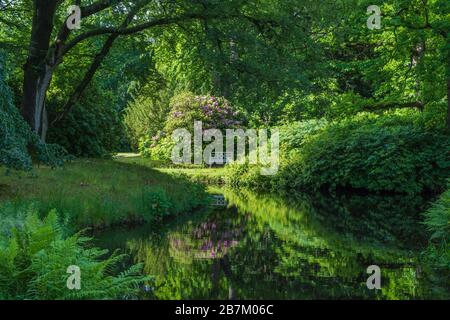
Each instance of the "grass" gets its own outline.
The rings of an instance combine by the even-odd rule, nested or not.
[[[224,178],[226,170],[224,167],[205,168],[205,167],[193,165],[186,165],[182,167],[178,166],[169,167],[164,163],[140,157],[138,154],[130,153],[121,153],[116,156],[116,160],[123,163],[139,165],[155,169],[160,172],[174,175],[182,174],[187,176],[192,181],[198,183],[204,183],[210,185],[220,185],[224,184]]]
[[[129,163],[129,158],[122,157],[114,160],[82,159],[71,162],[62,168],[52,169],[48,167],[37,167],[31,172],[9,172],[4,168],[0,168],[0,214],[3,206],[13,207],[28,206],[32,204],[41,212],[48,212],[54,208],[77,229],[86,227],[101,228],[107,227],[115,224],[136,223],[162,218],[166,215],[174,215],[192,210],[207,203],[207,194],[202,186],[195,184],[174,172],[168,173],[156,170],[138,163]]]

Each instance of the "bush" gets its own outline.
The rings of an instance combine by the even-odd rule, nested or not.
[[[280,164],[285,164],[298,153],[301,148],[308,142],[311,137],[321,131],[327,124],[327,120],[311,120],[294,122],[290,124],[279,127],[280,133]],[[278,189],[282,183],[280,174],[274,177],[270,176],[262,176],[260,173],[261,165],[250,165],[247,160],[244,164],[236,163],[226,165],[226,170],[225,183],[230,186],[235,187],[246,187],[261,190],[267,190],[272,188]],[[285,165],[284,170],[288,169]]]
[[[444,187],[446,178],[450,175],[450,141],[448,136],[438,131],[427,130],[420,122],[420,114],[414,111],[405,110],[394,112],[389,112],[379,116],[367,113],[361,113],[356,116],[330,125],[323,131],[312,138],[310,142],[301,149],[301,153],[291,164],[300,169],[297,184],[305,185],[319,188],[323,186],[360,188],[372,191],[388,191],[406,193],[419,193],[425,191],[438,191]]]
[[[158,132],[162,130],[163,128],[169,112],[169,103],[167,93],[163,92],[158,97],[151,97],[145,96],[139,97],[129,104],[129,106],[124,110],[123,122],[125,126],[127,135],[133,148],[137,149],[141,141],[156,136]]]
[[[240,163],[236,162],[226,165],[226,173],[224,179],[226,185],[235,188],[240,188],[240,187],[253,189],[257,190],[266,191],[272,189],[275,183],[275,177],[270,175],[262,175],[261,170],[265,167],[261,165],[248,164],[248,158],[247,156],[244,163]]]
[[[31,158],[27,151],[27,147],[30,136],[29,128],[26,123],[22,119],[17,109],[13,104],[12,100],[11,91],[4,81],[2,69],[2,61],[0,61],[0,145],[0,164],[17,169],[31,169]]]
[[[141,265],[136,265],[116,276],[111,274],[111,270],[115,267],[124,259],[124,255],[114,254],[104,261],[100,260],[108,251],[95,248],[87,248],[91,239],[82,237],[78,234],[68,237],[63,237],[62,226],[58,221],[56,212],[52,210],[44,220],[40,220],[36,212],[30,211],[27,216],[22,228],[18,228],[13,231],[13,235],[4,241],[0,248],[0,299],[111,299],[137,297],[140,285],[152,279],[140,275]],[[69,290],[66,285],[68,276],[67,269],[70,265],[75,265],[81,268],[81,290]]]
[[[76,156],[95,157],[108,157],[111,153],[119,150],[121,146],[124,129],[120,120],[119,111],[115,105],[111,106],[111,98],[104,96],[94,88],[90,87],[84,95],[82,100],[74,106],[73,110],[68,115],[48,131],[48,141],[60,144],[72,154]],[[50,100],[49,103],[50,107],[49,110],[57,110],[56,105],[61,105],[64,101]],[[56,115],[50,113],[50,119]]]
[[[166,216],[168,216],[170,213],[171,202],[163,188],[159,186],[147,186],[143,191],[142,196],[144,211],[145,213],[144,218],[147,222],[155,219],[159,220]]]
[[[220,129],[232,128],[240,125],[239,112],[233,109],[230,103],[224,97],[216,97],[208,95],[204,96],[197,96],[190,92],[185,92],[172,97],[170,104],[170,113],[165,128],[166,132],[171,133],[175,130],[181,128],[185,128],[193,132],[193,127],[194,121],[202,121],[204,130],[205,129],[211,128]]]
[[[448,187],[449,187],[431,207],[424,213],[425,219],[424,223],[431,234],[428,246],[423,253],[422,258],[425,276],[433,283],[433,291],[441,292],[444,296],[448,296],[450,291],[450,179]]]
[[[379,115],[368,113],[359,113],[358,115],[328,124],[315,122],[296,124],[290,128],[281,131],[282,141],[281,165],[278,175],[270,178],[273,189],[301,189],[316,190],[323,187],[335,188],[340,187],[363,189],[369,191],[385,191],[401,193],[415,194],[425,191],[437,192],[441,190],[450,174],[450,138],[439,128],[430,128],[430,123],[426,117],[417,111],[411,110],[391,111]],[[230,168],[227,180],[238,186],[248,176],[245,171],[250,169],[244,167],[240,169]],[[247,186],[258,188],[262,183],[246,181]]]
[[[309,137],[321,131],[327,125],[327,121],[323,119],[318,120],[314,120],[300,121],[296,122],[280,127],[280,139],[281,151],[284,154],[288,154],[292,150],[301,148],[308,140]]]
[[[172,140],[172,134],[174,130],[183,128],[193,133],[194,125],[194,121],[202,121],[204,130],[212,128],[222,130],[229,128],[237,128],[241,123],[238,112],[234,110],[226,99],[221,97],[208,96],[196,96],[190,92],[184,92],[173,97],[170,102],[170,112],[163,130],[158,131],[156,135],[152,136],[142,137],[139,143],[139,151],[144,156],[155,160],[170,161],[172,150],[175,144]]]
[[[171,136],[166,136],[164,132],[160,131],[156,136],[150,138],[150,137],[141,138],[139,145],[139,151],[142,156],[146,158],[149,158],[153,160],[159,160],[165,162],[171,162],[172,150],[175,144]]]

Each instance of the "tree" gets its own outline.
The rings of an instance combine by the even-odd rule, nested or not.
[[[205,49],[217,53],[206,64],[216,63],[218,71],[213,76],[217,84],[215,92],[228,95],[231,91],[240,92],[241,97],[246,90],[241,86],[252,86],[252,97],[262,96],[257,91],[262,87],[268,95],[271,90],[276,97],[287,83],[293,86],[298,83],[301,66],[307,66],[307,63],[297,64],[302,51],[309,52],[303,58],[313,55],[308,48],[297,46],[297,42],[311,41],[313,21],[324,20],[317,8],[331,8],[332,0],[319,5],[310,1],[278,1],[256,0],[251,1],[235,0],[225,2],[214,0],[176,1],[158,1],[142,0],[133,2],[122,0],[79,0],[73,2],[81,6],[82,30],[70,30],[67,26],[66,2],[59,0],[20,0],[15,2],[5,11],[7,15],[0,22],[11,28],[27,25],[30,13],[34,18],[29,30],[23,28],[30,36],[26,62],[23,69],[23,98],[21,104],[22,114],[33,130],[45,139],[48,123],[46,105],[46,96],[56,72],[64,61],[74,53],[74,48],[90,41],[103,41],[102,47],[93,58],[84,74],[69,95],[60,112],[52,121],[53,125],[66,116],[80,98],[111,50],[117,39],[121,37],[131,37],[144,31],[171,29],[196,31],[187,37],[195,38],[201,52]],[[25,10],[26,14],[17,19],[17,7]],[[259,85],[259,79],[264,79],[265,85]],[[278,55],[284,59],[276,59]]]
[[[65,105],[63,113],[57,120],[65,116],[80,97],[84,90],[92,79],[104,59],[108,54],[115,40],[120,36],[128,36],[147,29],[156,27],[208,18],[224,19],[239,16],[236,11],[225,8],[208,12],[199,9],[195,4],[191,6],[187,3],[175,4],[171,2],[160,2],[156,4],[148,0],[137,1],[133,4],[120,0],[74,1],[81,6],[81,16],[84,21],[90,18],[94,19],[106,9],[112,10],[117,20],[122,20],[119,25],[106,24],[91,28],[83,33],[73,35],[73,30],[68,29],[65,18],[57,27],[58,17],[63,9],[63,0],[34,0],[32,4],[33,18],[28,56],[24,66],[23,97],[21,105],[23,117],[34,131],[40,134],[41,138],[45,139],[48,123],[45,101],[46,95],[56,68],[62,63],[65,56],[77,45],[88,38],[108,35],[101,50],[95,57],[82,80],[77,86]],[[81,2],[90,2],[82,6]],[[56,34],[54,41],[51,37]]]

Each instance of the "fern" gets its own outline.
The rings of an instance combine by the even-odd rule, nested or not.
[[[446,269],[447,271],[450,270],[450,188],[445,192],[441,196],[431,207],[425,214],[425,220],[424,222],[431,234],[430,241],[430,245],[427,251],[429,260],[431,261],[433,265]]]
[[[44,219],[40,219],[36,211],[31,211],[26,218],[22,227],[18,227],[5,239],[0,247],[0,299],[105,299],[138,298],[141,286],[145,283],[152,281],[150,277],[141,275],[142,265],[135,265],[124,271],[118,275],[114,275],[114,271],[119,264],[126,256],[115,251],[109,258],[103,259],[109,251],[89,246],[92,239],[85,237],[80,233],[68,237],[64,237],[62,225],[58,222],[58,214],[53,209]],[[67,267],[75,264],[81,268],[81,290],[69,290],[65,284],[69,275],[66,273]]]

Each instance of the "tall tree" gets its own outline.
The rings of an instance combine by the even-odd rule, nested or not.
[[[75,4],[80,5],[82,24],[89,18],[99,24],[82,28],[82,32],[72,30],[67,27],[67,18],[57,26],[57,14],[66,8],[63,0],[33,0],[33,16],[28,56],[24,66],[23,97],[21,105],[22,115],[34,131],[38,133],[45,139],[48,123],[45,102],[46,95],[56,69],[63,61],[64,57],[78,44],[90,38],[109,35],[99,53],[97,54],[82,80],[68,100],[63,111],[63,116],[69,112],[72,106],[79,98],[108,54],[115,40],[121,36],[129,36],[147,29],[175,24],[188,23],[206,19],[247,19],[240,11],[243,5],[243,1],[231,1],[224,5],[218,3],[207,10],[196,1],[179,2],[142,0],[133,2],[118,0],[75,1]],[[102,23],[101,19],[94,19],[103,13],[106,9],[110,10],[118,23]]]

